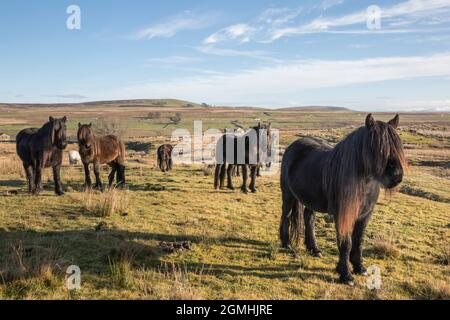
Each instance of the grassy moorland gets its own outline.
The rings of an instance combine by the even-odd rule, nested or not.
[[[289,251],[279,249],[278,228],[281,201],[277,174],[257,179],[258,193],[245,195],[237,191],[213,191],[211,174],[200,165],[178,165],[169,173],[162,173],[156,168],[155,147],[149,154],[128,149],[127,190],[116,190],[104,193],[82,191],[83,174],[80,166],[70,167],[66,156],[62,173],[65,196],[55,197],[49,169],[45,173],[45,191],[38,197],[27,196],[24,174],[13,143],[0,143],[0,299],[11,299],[240,299],[450,299],[450,113],[401,114],[401,132],[411,167],[400,190],[392,196],[382,194],[367,233],[365,248],[366,264],[379,266],[382,277],[382,289],[374,291],[367,288],[365,277],[356,277],[356,287],[341,286],[334,271],[337,255],[333,223],[326,215],[318,214],[317,237],[323,253],[323,258],[311,258],[302,247]],[[171,131],[177,127],[192,130],[193,120],[203,120],[203,129],[235,127],[231,122],[247,127],[260,121],[270,121],[273,127],[280,129],[280,143],[284,146],[301,136],[314,135],[335,142],[363,123],[365,113],[330,109],[270,110],[251,108],[208,108],[174,100],[162,101],[143,101],[50,106],[17,106],[0,104],[0,131],[12,136],[24,127],[41,125],[50,115],[69,117],[68,131],[73,140],[78,122],[116,123],[126,141],[145,141],[155,145],[170,140]],[[67,266],[74,264],[80,266],[82,274],[81,290],[68,291],[65,283]],[[180,114],[180,123],[167,125],[176,113]],[[387,120],[393,115],[375,114],[376,118]],[[180,250],[173,246],[184,241],[190,241]]]

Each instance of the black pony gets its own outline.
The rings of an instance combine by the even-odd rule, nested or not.
[[[401,140],[396,131],[399,121],[398,115],[388,122],[375,121],[370,113],[366,119],[365,125],[350,134],[334,148],[322,140],[314,138],[306,138],[295,141],[287,148],[282,161],[281,172],[282,214],[280,226],[280,235],[282,246],[286,248],[292,243],[297,245],[303,221],[305,226],[305,244],[308,251],[314,256],[320,256],[320,251],[316,244],[314,229],[314,211],[328,213],[334,215],[338,237],[339,260],[336,270],[340,275],[340,281],[352,285],[354,280],[348,266],[351,261],[355,274],[366,274],[362,259],[362,240],[364,232],[378,198],[380,187],[392,189],[402,182],[404,171],[407,167]]]
[[[67,147],[66,136],[66,117],[59,119],[50,117],[48,122],[41,129],[33,128],[25,129],[19,132],[16,137],[16,147],[17,153],[22,161],[28,182],[28,189],[29,193],[37,195],[41,190],[41,183],[42,169],[52,167],[56,194],[63,195],[64,193],[62,189],[60,177],[60,171],[63,155],[63,150]]]
[[[257,169],[262,162],[265,162],[267,157],[270,157],[272,145],[272,137],[270,124],[261,126],[261,124],[252,128],[247,132],[241,135],[230,133],[226,133],[219,138],[216,145],[216,164],[214,182],[215,189],[224,187],[225,171],[227,174],[227,188],[234,190],[232,179],[232,174],[235,166],[241,166],[243,183],[241,187],[242,192],[247,193],[247,185],[248,171],[247,167],[250,167],[251,182],[249,186],[251,192],[256,192],[256,181]]]

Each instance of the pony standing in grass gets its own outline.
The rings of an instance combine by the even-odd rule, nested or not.
[[[353,285],[353,277],[349,269],[349,260],[352,264],[354,273],[359,274],[367,273],[362,258],[362,241],[364,233],[379,195],[380,187],[392,189],[401,183],[407,165],[401,140],[396,131],[399,121],[398,115],[388,122],[375,121],[370,113],[366,119],[365,126],[361,127],[350,134],[334,148],[323,140],[315,138],[306,138],[295,141],[287,148],[283,157],[281,170],[282,212],[280,227],[281,245],[286,248],[291,244],[297,245],[302,229],[302,217],[305,225],[305,244],[308,251],[314,256],[320,256],[320,251],[317,247],[314,230],[314,211],[328,213],[334,215],[338,241],[339,259],[336,270],[340,275],[340,282]]]
[[[35,195],[39,194],[41,190],[42,169],[52,167],[55,186],[55,193],[62,196],[64,193],[62,189],[60,177],[60,169],[62,164],[63,152],[67,145],[66,138],[66,124],[67,118],[56,119],[50,116],[48,121],[41,129],[33,128],[25,129],[19,132],[16,137],[16,151],[23,163],[28,183],[28,192]]]
[[[109,175],[109,187],[112,187],[115,175],[116,175],[116,182],[117,186],[121,186],[125,184],[125,164],[126,158],[125,145],[118,137],[114,135],[96,136],[92,128],[92,124],[83,124],[79,123],[79,127],[77,135],[79,151],[85,172],[85,187],[90,188],[92,183],[90,177],[89,164],[93,164],[96,181],[94,188],[97,188],[103,191],[104,190],[100,175],[100,164],[108,164],[112,169]]]
[[[173,164],[172,156],[173,146],[169,144],[162,144],[157,150],[157,160],[158,166],[162,172],[164,172],[172,170]]]

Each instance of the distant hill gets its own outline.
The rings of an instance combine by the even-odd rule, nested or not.
[[[326,106],[300,106],[298,107],[289,107],[277,109],[277,110],[296,111],[323,111],[334,112],[332,111],[339,112],[351,112],[355,111],[344,107]]]
[[[52,104],[36,103],[1,103],[0,106],[9,107],[49,107],[49,106],[57,108],[70,107],[76,106],[81,108],[86,107],[92,108],[93,107],[107,106],[116,107],[155,107],[160,108],[164,107],[173,108],[194,108],[209,107],[209,105],[204,104],[200,104],[182,100],[172,99],[135,99],[133,100],[121,100],[101,101],[97,101],[77,103],[56,103]]]

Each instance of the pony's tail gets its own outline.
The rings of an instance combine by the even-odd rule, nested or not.
[[[296,200],[294,203],[292,210],[288,218],[289,220],[289,237],[291,245],[297,246],[299,243],[302,236],[304,236],[304,215],[303,217],[304,209],[304,205],[300,202]]]
[[[122,142],[124,141],[119,140],[119,155],[120,163],[124,165],[126,162],[126,148],[124,143]]]

